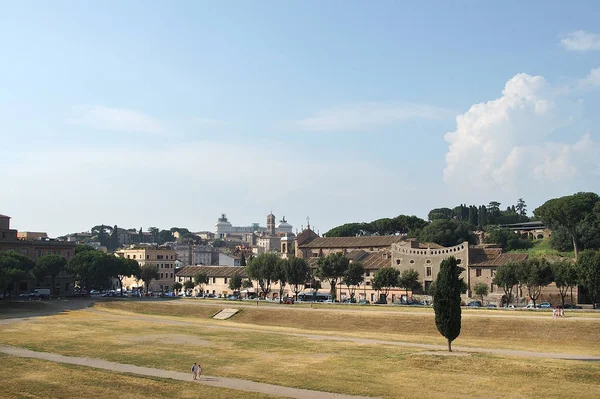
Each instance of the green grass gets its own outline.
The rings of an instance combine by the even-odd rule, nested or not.
[[[542,240],[534,240],[532,248],[525,250],[515,250],[509,252],[518,253],[527,253],[530,257],[537,258],[542,258],[556,259],[560,258],[575,259],[574,251],[563,252],[553,249],[550,245],[550,239],[546,238]]]

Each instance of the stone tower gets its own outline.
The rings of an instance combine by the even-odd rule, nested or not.
[[[267,233],[272,236],[275,235],[275,219],[276,221],[275,215],[272,214],[272,211],[267,217]]]

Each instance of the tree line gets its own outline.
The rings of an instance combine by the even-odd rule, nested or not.
[[[540,297],[542,288],[554,282],[559,292],[563,308],[566,298],[570,293],[570,303],[573,304],[573,290],[580,285],[586,290],[587,294],[594,305],[599,301],[600,283],[600,252],[587,250],[581,253],[576,262],[565,260],[550,262],[542,258],[534,258],[519,262],[510,262],[498,267],[492,281],[496,285],[502,288],[505,294],[504,299],[506,304],[510,305],[514,297],[521,298],[525,292],[527,297],[535,306],[537,301]],[[475,286],[474,291],[476,295],[483,296],[487,295],[487,284]]]
[[[88,246],[81,245],[76,248],[74,256],[69,260],[59,255],[46,255],[40,257],[35,261],[28,257],[13,251],[0,252],[0,287],[3,293],[10,294],[15,291],[17,285],[23,280],[32,279],[36,281],[42,281],[49,277],[51,281],[51,294],[56,296],[56,278],[63,272],[67,273],[80,288],[88,292],[92,289],[103,289],[110,288],[112,284],[112,279],[118,279],[122,295],[124,278],[133,276],[144,282],[147,291],[151,281],[158,278],[158,269],[152,265],[140,266],[137,261],[103,253]]]

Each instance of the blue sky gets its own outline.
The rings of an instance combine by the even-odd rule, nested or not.
[[[0,2],[0,167],[2,171],[0,213],[11,216],[14,229],[47,231],[53,236],[86,229],[101,223],[130,227],[187,227],[192,230],[211,230],[220,213],[227,213],[233,224],[263,223],[270,210],[299,228],[308,216],[320,232],[343,223],[412,213],[425,218],[430,208],[463,204],[485,204],[493,199],[510,206],[523,196],[531,210],[550,198],[581,191],[600,191],[600,117],[596,111],[600,103],[600,5],[596,1],[460,2],[259,1],[213,2],[190,1]]]

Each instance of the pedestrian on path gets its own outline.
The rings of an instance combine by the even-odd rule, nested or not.
[[[194,363],[191,369],[192,373],[193,380],[196,380],[197,378],[197,373],[198,367],[196,363]]]
[[[199,362],[196,368],[196,375],[195,379],[199,379],[202,373],[202,369],[200,364]]]

